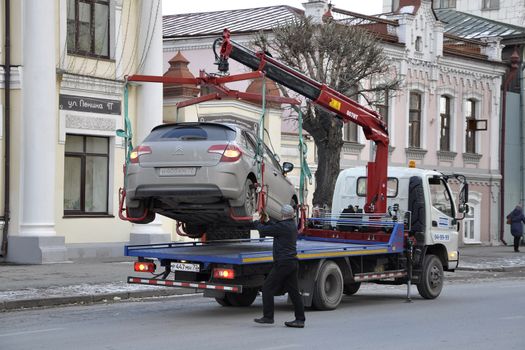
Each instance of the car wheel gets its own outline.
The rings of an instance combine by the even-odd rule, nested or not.
[[[183,228],[184,232],[186,233],[188,237],[193,238],[201,238],[207,230],[207,225],[189,224],[185,224]]]
[[[245,182],[243,193],[244,202],[242,206],[235,208],[236,215],[241,216],[252,216],[257,209],[258,197],[256,190],[255,183],[248,177]]]
[[[318,277],[315,283],[313,298],[312,303],[315,309],[320,310],[332,310],[336,308],[341,301],[343,293],[343,277],[339,267],[334,261],[325,261],[320,269]]]
[[[155,218],[155,212],[152,211],[146,208],[145,202],[141,199],[139,206],[135,208],[130,207],[126,208],[128,218],[133,219],[137,219],[143,217],[146,209],[148,211],[146,215],[143,219],[139,220],[132,220],[131,222],[135,224],[147,224],[152,222]]]
[[[219,240],[234,239],[245,239],[250,238],[250,229],[241,229],[234,227],[225,227],[223,228],[210,228],[206,233],[206,239],[209,241]]]
[[[430,254],[425,256],[423,264],[422,273],[420,277],[420,281],[417,285],[418,292],[423,298],[428,299],[434,299],[438,297],[443,287],[444,278],[443,267],[441,262],[439,258],[434,255]]]

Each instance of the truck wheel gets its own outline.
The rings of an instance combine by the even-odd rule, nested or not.
[[[221,297],[221,298],[217,297],[214,299],[218,302],[217,303],[224,307],[227,307],[232,306],[228,299],[226,296],[225,297]]]
[[[421,272],[420,281],[417,285],[418,292],[423,298],[428,299],[434,299],[440,295],[443,286],[444,278],[443,267],[441,262],[439,258],[434,255],[430,254],[425,256],[423,263],[422,274]]]
[[[338,306],[342,298],[343,292],[343,277],[339,267],[334,261],[325,261],[321,267],[315,285],[313,297],[313,307],[319,310],[333,310]]]
[[[345,295],[354,295],[360,289],[361,283],[362,282],[356,282],[352,283],[348,283],[344,285],[344,289],[343,291]]]
[[[226,293],[226,299],[232,306],[241,307],[245,307],[249,306],[253,303],[256,298],[258,290],[253,288],[248,288],[250,289],[245,289],[241,294],[235,293]]]

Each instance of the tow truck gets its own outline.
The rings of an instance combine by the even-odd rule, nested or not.
[[[334,90],[285,65],[263,52],[255,52],[231,40],[229,30],[224,30],[222,37],[215,40],[221,51],[216,55],[219,72],[228,72],[228,59],[233,59],[255,71],[242,74],[242,78],[264,76],[309,99],[314,103],[334,113],[336,117],[361,126],[367,139],[375,143],[375,158],[364,168],[343,170],[337,179],[333,211],[308,218],[306,207],[301,207],[300,234],[297,244],[297,253],[299,261],[299,286],[306,305],[322,310],[336,309],[344,294],[351,295],[358,291],[362,282],[371,282],[383,284],[407,285],[407,299],[411,297],[410,286],[415,283],[420,295],[427,300],[437,298],[443,289],[444,271],[454,271],[459,262],[458,247],[459,222],[468,210],[468,185],[464,176],[456,174],[446,175],[433,170],[388,167],[388,134],[387,127],[378,113],[354,101]],[[253,303],[272,265],[272,238],[242,240],[204,241],[125,246],[125,256],[137,257],[133,270],[150,275],[128,276],[127,283],[174,287],[192,288],[203,293],[204,297],[213,297],[221,306],[248,306]],[[219,91],[230,93],[222,83],[239,79],[233,76],[227,78],[207,77],[201,73],[198,83],[215,84]],[[173,82],[168,78],[148,76],[131,76],[130,80],[148,82]],[[459,193],[460,204],[456,206],[450,185],[452,181],[461,186]],[[198,97],[198,102],[215,97]]]

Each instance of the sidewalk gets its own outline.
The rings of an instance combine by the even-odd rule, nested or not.
[[[80,260],[64,263],[41,265],[20,265],[0,264],[0,312],[8,310],[35,307],[102,302],[111,302],[125,299],[188,294],[194,293],[194,289],[186,289],[139,285],[128,285],[126,281],[127,275],[137,275],[133,270],[133,259],[124,257],[119,259],[98,259]],[[476,247],[469,247],[460,248],[460,263],[459,270],[476,271],[498,271],[502,272],[525,268],[525,246],[520,253],[514,253],[512,246]]]

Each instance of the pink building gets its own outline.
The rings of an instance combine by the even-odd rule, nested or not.
[[[463,40],[445,33],[443,23],[437,20],[429,0],[406,0],[389,16],[369,17],[334,8],[329,9],[334,19],[347,23],[365,23],[382,38],[385,53],[403,83],[400,90],[387,93],[382,104],[370,107],[378,109],[388,122],[391,139],[391,165],[404,166],[414,159],[418,167],[438,170],[447,173],[463,173],[471,183],[469,202],[471,210],[463,224],[463,243],[498,244],[499,200],[501,177],[499,167],[500,90],[506,67],[501,61],[502,46],[497,38],[486,40]],[[248,46],[254,34],[261,30],[270,32],[272,28],[304,13],[320,20],[330,7],[326,1],[309,1],[303,10],[285,6],[169,16],[164,16],[164,70],[169,69],[168,61],[180,51],[189,62],[188,68],[195,75],[203,68],[210,72],[216,71],[213,61],[212,44],[226,26],[232,31],[235,41]],[[371,154],[370,145],[359,130],[345,125],[343,153],[341,157],[341,169],[366,164]],[[287,143],[294,134],[285,128],[280,128],[282,157],[293,160],[295,154]],[[230,72],[245,72],[246,68],[231,61]],[[232,88],[246,89],[247,84],[239,83]],[[311,155],[311,167],[315,170],[315,156]],[[174,101],[165,98],[165,107]]]

